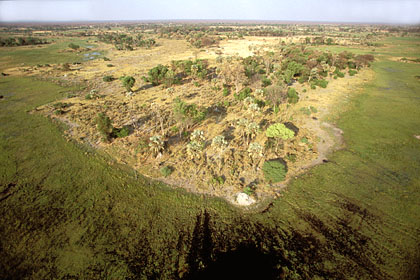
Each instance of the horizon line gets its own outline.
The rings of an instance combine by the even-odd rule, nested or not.
[[[0,21],[0,25],[5,24],[40,24],[71,23],[116,23],[121,22],[140,23],[154,23],[163,22],[167,23],[176,22],[180,23],[185,22],[192,23],[190,22],[201,23],[237,23],[241,22],[256,23],[273,23],[296,24],[340,24],[371,25],[390,25],[413,26],[420,25],[420,22],[415,23],[379,22],[348,21],[323,21],[301,20],[275,20],[267,19],[269,20],[255,19],[126,19],[116,20],[112,19],[106,20],[91,20],[82,19],[78,20],[34,20]]]

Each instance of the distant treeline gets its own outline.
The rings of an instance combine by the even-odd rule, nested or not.
[[[6,38],[0,38],[0,46],[3,47],[16,46],[35,45],[47,44],[50,43],[46,39],[30,37],[10,37]]]
[[[98,39],[103,42],[111,44],[114,44],[117,50],[133,50],[135,46],[136,47],[139,47],[150,48],[156,45],[156,41],[153,39],[143,39],[143,36],[140,34],[133,38],[133,37],[126,34],[116,34],[108,33],[106,34],[102,34],[98,36]]]

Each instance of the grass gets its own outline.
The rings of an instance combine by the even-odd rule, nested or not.
[[[82,62],[84,59],[84,54],[90,52],[62,52],[62,50],[69,49],[68,47],[69,43],[74,43],[81,46],[96,46],[93,44],[89,43],[85,40],[75,38],[70,39],[58,39],[57,41],[50,44],[32,47],[9,47],[0,49],[0,70],[2,71],[7,68],[19,66],[23,63],[27,66],[33,66],[39,64],[48,64],[65,63]]]
[[[32,278],[139,279],[219,278],[231,271],[239,278],[255,274],[260,279],[272,279],[274,275],[282,275],[286,279],[414,279],[418,276],[419,244],[420,141],[412,137],[419,134],[420,85],[415,79],[419,65],[391,61],[387,59],[396,50],[389,48],[373,66],[377,77],[350,104],[348,110],[335,120],[344,132],[346,148],[333,154],[327,163],[316,167],[291,183],[282,197],[259,213],[240,211],[220,200],[191,194],[153,182],[116,163],[110,158],[87,147],[66,141],[62,134],[63,126],[39,115],[27,112],[38,106],[62,98],[62,92],[68,89],[46,82],[20,77],[3,77],[0,81],[0,90],[5,97],[0,103],[0,212],[1,222],[0,279]],[[404,39],[404,48],[399,47],[399,56],[407,56],[419,41]]]

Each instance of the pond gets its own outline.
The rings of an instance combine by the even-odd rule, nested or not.
[[[94,51],[96,52],[86,53],[84,55],[84,60],[92,60],[96,58],[100,55],[102,54],[99,52]]]

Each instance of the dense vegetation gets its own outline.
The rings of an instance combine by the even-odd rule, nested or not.
[[[17,46],[36,45],[47,44],[50,42],[46,39],[31,37],[10,37],[4,38],[0,37],[0,47],[10,47]]]

